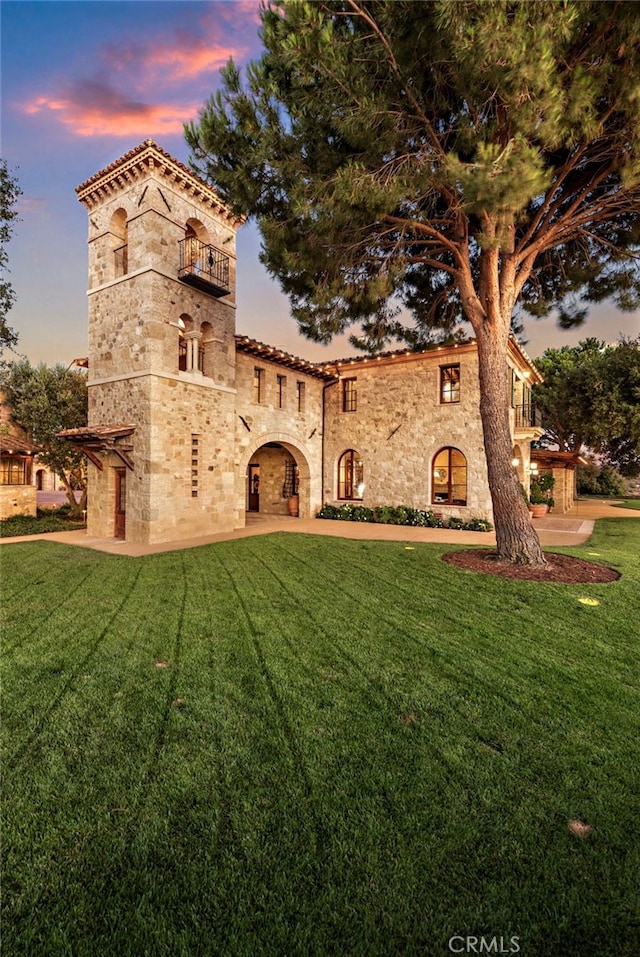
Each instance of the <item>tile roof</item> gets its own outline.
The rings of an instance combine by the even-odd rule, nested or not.
[[[146,139],[142,143],[130,150],[76,187],[77,198],[86,205],[91,206],[96,200],[97,193],[106,188],[111,189],[120,186],[124,177],[125,183],[147,169],[156,168],[174,183],[197,195],[217,210],[220,214],[224,214],[230,222],[238,226],[244,222],[246,217],[235,214],[219,195],[213,186],[202,179],[187,166],[161,147],[151,139]]]
[[[10,434],[0,434],[0,452],[10,454],[15,453],[28,454],[26,455],[35,454],[39,451],[39,447],[25,439],[9,433]]]
[[[236,335],[235,339],[237,350],[254,356],[261,359],[279,364],[314,377],[330,381],[336,379],[338,375],[334,362],[316,363],[297,357],[273,346],[254,340],[247,336]]]

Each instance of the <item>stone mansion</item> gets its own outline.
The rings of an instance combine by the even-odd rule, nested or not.
[[[415,353],[400,351],[322,363],[309,362],[235,332],[236,233],[242,222],[223,203],[213,188],[149,139],[79,185],[76,191],[89,219],[89,415],[87,428],[65,433],[88,456],[88,532],[99,537],[123,537],[138,544],[175,541],[243,527],[248,513],[316,515],[325,502],[361,502],[367,506],[404,504],[449,516],[493,518],[479,411],[478,358],[474,340]],[[533,417],[529,389],[541,376],[513,337],[509,347],[509,377],[504,386],[510,396],[514,465],[527,485],[532,442],[542,434]]]

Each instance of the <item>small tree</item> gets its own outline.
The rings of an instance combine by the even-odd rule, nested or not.
[[[11,236],[12,228],[11,224],[17,217],[17,212],[14,208],[21,191],[16,180],[9,173],[6,161],[0,158],[0,271],[4,274],[7,269],[8,255],[5,247]],[[15,297],[12,287],[3,275],[0,281],[0,356],[5,348],[15,346],[19,337],[7,324],[7,314],[13,304]]]
[[[541,315],[556,305],[565,326],[584,318],[579,301],[614,297],[620,308],[633,308],[640,296],[640,270],[631,255],[640,238],[640,58],[640,17],[637,3],[471,1],[414,3],[355,0],[308,2],[266,3],[261,14],[265,54],[248,68],[246,86],[232,61],[224,72],[224,87],[185,130],[196,168],[208,176],[237,211],[256,216],[264,240],[262,259],[289,297],[301,332],[324,343],[356,321],[363,325],[357,344],[377,349],[394,337],[420,349],[436,327],[451,335],[460,319],[470,322],[477,342],[484,441],[500,558],[534,565],[545,561],[513,471],[506,384],[508,339],[517,304]],[[400,299],[413,311],[414,324],[401,324],[394,308]]]
[[[591,455],[586,466],[579,466],[577,472],[577,488],[578,494],[595,495],[620,496],[625,494],[626,490],[624,477],[610,466],[600,463]]]
[[[534,401],[540,412],[548,441],[558,445],[561,450],[579,453],[584,446],[599,454],[603,462],[628,477],[640,474],[640,337],[636,340],[623,338],[612,346],[592,338],[580,342],[578,346],[547,350],[536,363],[544,375],[544,383],[535,386],[533,392]]]
[[[31,441],[41,449],[39,460],[54,470],[62,482],[73,514],[80,514],[86,505],[86,471],[83,455],[57,436],[58,431],[86,426],[88,406],[86,377],[84,373],[58,365],[51,367],[42,364],[33,368],[27,360],[4,367],[0,383],[14,421],[24,429]],[[81,502],[77,502],[74,491],[82,490]]]

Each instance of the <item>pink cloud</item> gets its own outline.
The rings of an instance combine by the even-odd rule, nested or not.
[[[62,97],[39,96],[23,107],[25,113],[32,115],[49,111],[57,113],[64,126],[77,136],[86,137],[108,135],[137,135],[148,136],[176,134],[182,133],[183,123],[196,114],[200,103],[146,103],[127,98],[106,84],[94,80],[70,86]]]
[[[23,112],[32,116],[49,113],[75,136],[156,136],[181,134],[184,122],[195,117],[217,82],[217,73],[232,56],[238,64],[260,51],[256,26],[259,21],[259,5],[257,0],[235,0],[206,5],[206,11],[193,25],[118,44],[106,44],[96,49],[92,60],[98,71],[94,77],[62,82],[57,89],[42,93],[22,105]]]
[[[119,71],[127,70],[130,76],[138,75],[137,85],[145,86],[153,78],[158,76],[166,83],[175,80],[191,79],[203,74],[210,74],[219,70],[223,67],[231,56],[237,57],[237,49],[232,46],[209,46],[202,41],[196,42],[180,42],[180,38],[176,38],[176,42],[150,45],[146,50],[133,46],[106,49],[104,55],[108,66]]]
[[[178,28],[167,37],[157,36],[144,40],[137,39],[128,43],[110,44],[103,48],[101,58],[106,69],[127,72],[131,78],[137,76],[139,85],[145,86],[152,79],[158,78],[165,84],[217,73],[231,57],[238,62],[257,52],[259,47],[257,28],[259,21],[259,4],[254,0],[236,0],[232,3],[220,2],[208,6],[208,10],[192,28]]]

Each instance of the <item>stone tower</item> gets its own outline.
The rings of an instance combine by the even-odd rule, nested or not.
[[[89,459],[89,533],[103,537],[119,536],[140,544],[176,540],[234,527],[235,330],[236,231],[241,224],[210,186],[149,139],[80,185],[75,192],[89,213],[89,426],[81,440]]]

